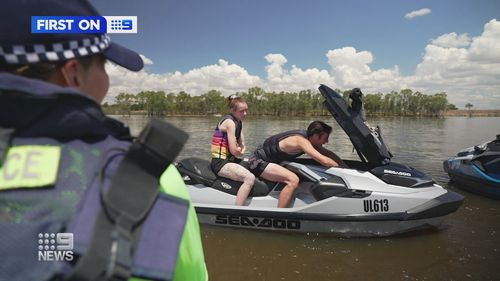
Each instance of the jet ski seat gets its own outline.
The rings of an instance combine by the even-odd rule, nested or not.
[[[484,149],[476,149],[477,145],[475,148],[474,157],[470,160],[477,166],[482,170],[492,175],[497,178],[500,176],[500,135],[497,135],[495,140],[487,143]]]
[[[193,157],[191,158],[187,158],[182,160],[177,163],[177,167],[182,176],[188,176],[190,180],[186,181],[187,184],[200,184],[234,195],[236,195],[242,183],[227,178],[216,176],[210,168],[210,162],[204,159]],[[272,189],[276,186],[276,183],[256,179],[253,187],[248,197],[267,196]]]
[[[177,167],[181,174],[186,175],[195,183],[199,183],[203,184],[207,186],[212,186],[215,181],[217,180],[217,176],[215,175],[210,167],[210,163],[206,160],[194,157],[188,158],[182,160],[177,163]]]

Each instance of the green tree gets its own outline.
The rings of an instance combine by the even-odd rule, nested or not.
[[[406,116],[408,113],[411,106],[411,102],[413,101],[412,97],[413,95],[413,91],[410,89],[404,89],[403,91],[402,89],[399,95],[399,112],[402,116]]]
[[[364,107],[366,114],[376,114],[380,112],[381,111],[383,94],[379,93],[377,94],[371,94],[365,95],[364,100]]]
[[[472,113],[471,110],[473,106],[473,104],[469,103],[468,102],[465,106],[467,109],[469,113],[469,117],[472,117]]]
[[[161,91],[144,91],[137,94],[137,98],[139,105],[140,110],[145,110],[148,116],[164,116],[166,113],[167,105],[167,101],[166,97],[165,92]]]
[[[203,108],[205,105],[204,97],[202,96],[194,96],[190,98],[187,110],[188,113],[193,114],[200,115],[204,115],[205,113],[203,109]]]
[[[203,107],[199,109],[200,113],[207,114],[211,114],[222,113],[224,109],[225,103],[225,99],[222,95],[220,91],[212,90],[202,95],[202,97],[204,101],[204,105]]]
[[[241,95],[247,102],[249,108],[249,112],[252,114],[256,115],[260,115],[265,113],[265,91],[261,88],[257,87],[253,87],[253,88],[248,89],[248,92]]]
[[[453,104],[449,103],[447,106],[447,110],[457,110],[458,108]]]
[[[175,94],[173,93],[168,93],[166,97],[166,108],[167,114],[173,114],[177,113],[176,103]]]
[[[119,93],[115,98],[116,104],[117,102],[118,110],[119,114],[124,115],[131,115],[132,105],[136,102],[135,95],[123,93]]]
[[[191,96],[187,93],[183,91],[182,91],[178,93],[175,99],[176,105],[176,109],[178,113],[182,114],[186,114],[189,106],[190,104]]]

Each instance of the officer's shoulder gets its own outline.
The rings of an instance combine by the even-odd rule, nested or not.
[[[174,165],[170,165],[160,177],[160,183],[161,187],[160,188],[161,192],[181,198],[187,200],[191,199],[190,198],[183,180],[182,177]]]

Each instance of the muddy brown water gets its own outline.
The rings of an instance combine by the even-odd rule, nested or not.
[[[210,280],[416,280],[500,280],[500,201],[472,194],[461,190],[449,183],[448,177],[442,169],[442,162],[464,148],[491,140],[500,132],[500,117],[394,118],[369,118],[368,122],[373,125],[378,124],[382,127],[384,139],[394,155],[393,161],[409,165],[426,173],[441,185],[465,196],[465,201],[458,211],[446,217],[441,228],[384,238],[351,238],[321,235],[316,233],[293,234],[264,231],[236,229],[202,225],[201,231]],[[208,152],[211,135],[218,117],[169,117],[164,119],[190,133],[190,138],[179,158],[195,156],[209,158]],[[244,122],[244,132],[249,152],[269,135],[290,129],[305,128],[312,119],[306,118],[280,118],[252,117]],[[332,118],[321,117],[334,128],[327,147],[347,159],[358,159],[348,138]],[[132,116],[128,117],[114,116],[130,125],[132,133],[137,134],[150,118],[142,116]]]

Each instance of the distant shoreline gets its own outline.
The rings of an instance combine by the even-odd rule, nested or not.
[[[488,110],[471,110],[460,109],[456,110],[448,110],[440,117],[500,117],[500,109]],[[222,116],[219,114],[210,114],[206,115],[202,114],[196,115],[198,114],[168,114],[165,116],[183,117],[187,117],[216,116]],[[146,111],[132,111],[128,114],[123,115],[116,112],[106,112],[105,110],[106,114],[115,115],[120,115],[124,116],[129,115],[141,115],[145,116],[147,115]],[[377,113],[379,114],[367,114],[371,117],[377,116],[384,117],[402,117],[402,115],[397,115],[383,114]],[[433,117],[426,115],[418,115],[416,116],[406,116],[409,117]],[[296,116],[280,116],[283,117],[303,117],[301,114]],[[251,115],[254,116],[267,116],[265,115]],[[328,114],[323,116],[329,116]]]
[[[467,116],[476,117],[500,117],[500,109],[490,110],[468,110],[462,109],[464,110],[458,109],[460,110],[449,110],[444,113],[444,116],[451,117],[449,116],[453,117],[458,116],[456,117],[462,116],[469,117]]]

